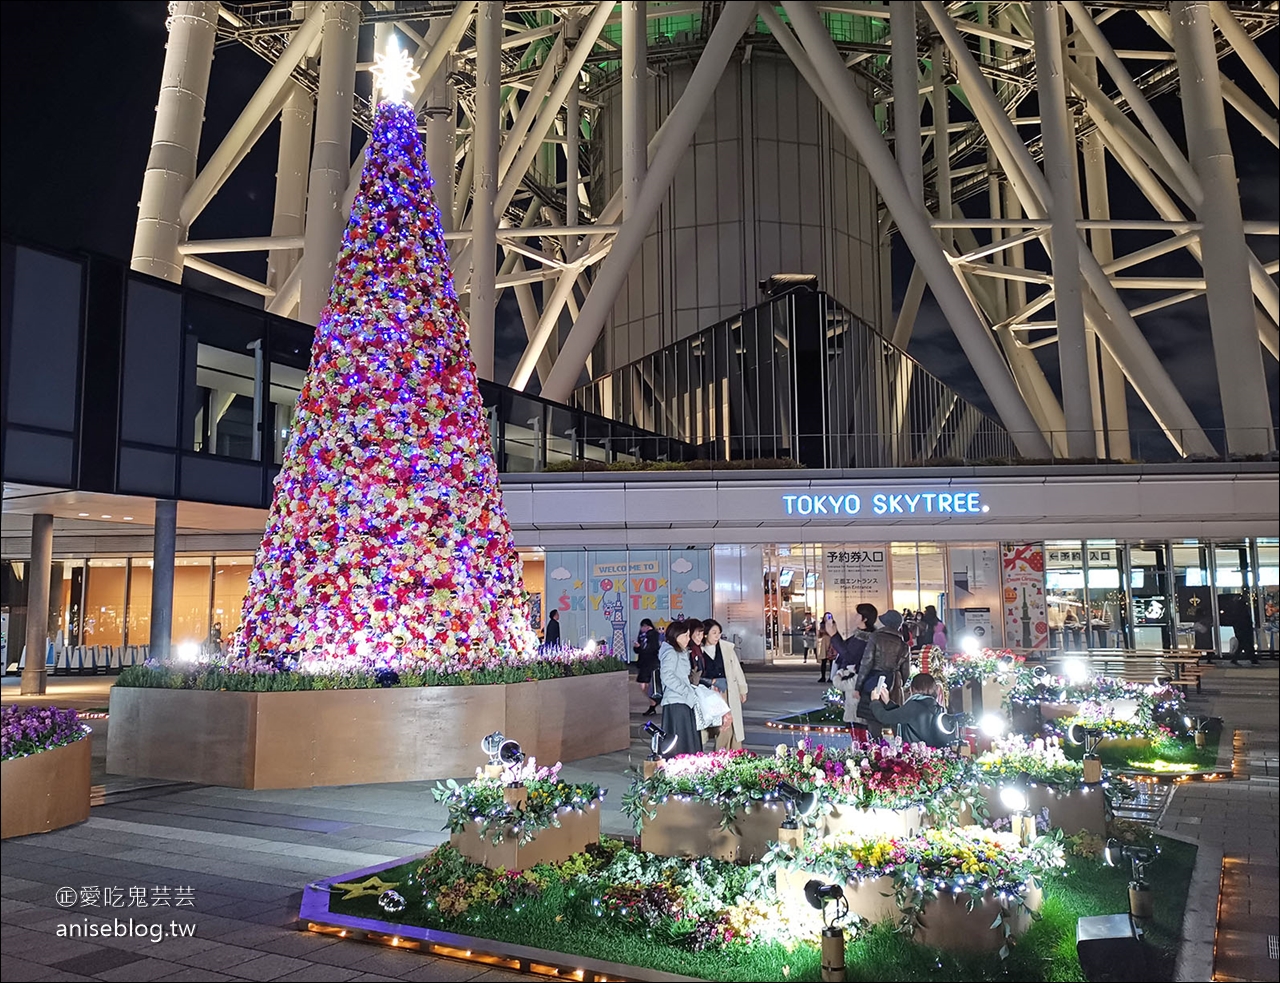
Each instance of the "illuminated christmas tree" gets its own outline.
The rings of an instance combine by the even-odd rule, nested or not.
[[[374,69],[383,95],[328,301],[321,315],[265,532],[246,596],[239,652],[312,669],[368,664],[443,671],[492,668],[533,658],[538,643],[529,623],[520,565],[503,507],[485,414],[414,111],[404,98],[414,77],[407,55],[394,49]]]

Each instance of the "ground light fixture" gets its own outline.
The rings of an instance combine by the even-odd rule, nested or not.
[[[1154,900],[1150,887],[1145,880],[1145,872],[1147,867],[1159,853],[1158,846],[1142,846],[1124,843],[1112,837],[1106,843],[1103,853],[1103,859],[1106,865],[1114,867],[1121,866],[1126,859],[1130,861],[1132,876],[1129,886],[1130,915],[1133,919],[1142,920],[1149,919],[1153,916]]]
[[[1024,775],[1018,783],[1001,786],[999,795],[1002,806],[1010,811],[1011,832],[1018,837],[1021,845],[1026,846],[1035,838],[1035,819],[1028,813],[1029,802],[1026,788],[1028,783]]]
[[[779,828],[778,842],[798,848],[803,845],[804,835],[799,823],[799,819],[806,819],[816,811],[819,801],[819,795],[815,792],[804,792],[785,781],[779,781],[774,794],[783,801],[786,816]]]
[[[659,761],[675,747],[678,741],[678,735],[668,736],[667,732],[653,721],[647,721],[644,726],[644,733],[649,736],[650,748],[650,754],[647,760],[652,761]]]
[[[975,655],[979,650],[979,644],[977,639],[971,635],[966,635],[959,640],[960,647],[963,652],[968,655]]]
[[[187,663],[193,663],[198,660],[200,652],[200,648],[197,642],[188,641],[180,644],[177,648],[177,661]]]
[[[506,738],[502,731],[495,731],[485,736],[481,742],[482,749],[489,758],[485,770],[486,778],[500,778],[506,769],[522,762],[525,756],[518,742]]]
[[[940,708],[933,721],[935,730],[939,736],[943,745],[963,745],[963,728],[966,715],[962,713],[958,714],[949,713],[944,709]]]
[[[1102,770],[1101,761],[1096,752],[1104,733],[1101,728],[1091,728],[1077,722],[1069,726],[1066,732],[1066,739],[1072,744],[1084,746],[1085,750],[1083,761],[1083,781],[1087,784],[1099,784],[1102,779]]]
[[[983,716],[979,722],[979,726],[983,734],[990,738],[998,738],[1004,735],[1007,729],[1007,723],[1004,718],[996,714],[990,713]]]
[[[1201,749],[1206,748],[1207,732],[1212,717],[1197,715],[1184,717],[1184,723],[1188,732],[1193,735],[1195,747]]]
[[[843,981],[845,977],[845,937],[843,928],[839,924],[848,914],[848,904],[843,888],[838,884],[824,882],[818,879],[810,879],[804,886],[805,898],[812,907],[821,911],[824,925],[821,935],[821,980],[826,981]]]
[[[1069,658],[1063,662],[1063,673],[1069,683],[1077,685],[1088,680],[1090,673],[1089,664],[1084,659],[1076,658]]]

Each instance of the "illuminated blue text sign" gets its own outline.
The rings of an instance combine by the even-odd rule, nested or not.
[[[913,493],[871,493],[865,496],[854,493],[820,494],[785,494],[781,496],[786,514],[791,515],[840,517],[866,515],[882,516],[901,515],[947,515],[988,513],[991,507],[981,501],[980,493],[975,491],[941,491]]]

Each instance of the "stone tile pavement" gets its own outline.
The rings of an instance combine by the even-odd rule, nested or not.
[[[294,927],[303,886],[312,880],[423,852],[447,839],[444,810],[431,798],[431,782],[277,791],[252,791],[137,781],[105,774],[105,743],[110,721],[94,720],[94,783],[106,785],[107,801],[81,826],[3,843],[0,859],[0,978],[4,981],[88,980],[489,981],[528,979],[503,970],[300,932]],[[819,705],[823,689],[804,671],[753,674],[746,712],[749,745],[771,749],[781,738],[764,727],[765,719]],[[604,802],[602,825],[606,834],[627,835],[631,827],[618,810],[628,768],[648,752],[640,733],[647,701],[632,687],[633,749],[567,765],[563,774],[572,781],[594,780],[613,791]],[[46,702],[96,708],[107,704],[108,678],[52,681]],[[126,908],[59,907],[57,891],[62,888],[121,888]],[[195,907],[128,907],[129,887],[151,888],[191,888]],[[68,927],[131,922],[163,937],[67,937]],[[4,701],[16,698],[16,687],[4,685]]]
[[[1184,945],[1179,967],[1179,980],[1276,980],[1280,975],[1280,965],[1269,952],[1269,940],[1280,934],[1280,746],[1280,672],[1271,664],[1264,667],[1217,668],[1206,677],[1203,696],[1209,712],[1224,718],[1225,728],[1220,749],[1220,765],[1235,771],[1232,781],[1219,783],[1190,782],[1176,787],[1160,822],[1161,828],[1176,836],[1196,841],[1200,848],[1184,925]]]
[[[489,981],[522,979],[503,970],[301,933],[294,928],[302,886],[311,880],[422,852],[446,839],[443,810],[430,797],[430,783],[257,792],[134,781],[104,774],[107,721],[95,721],[95,782],[106,785],[107,801],[80,827],[4,843],[0,857],[0,980],[158,980]],[[1276,979],[1276,963],[1266,959],[1266,935],[1276,933],[1277,823],[1280,765],[1277,760],[1277,670],[1245,668],[1214,671],[1204,685],[1208,709],[1249,734],[1239,753],[1240,780],[1216,785],[1196,783],[1178,787],[1161,819],[1164,830],[1198,842],[1202,850],[1188,911],[1181,979]],[[808,668],[753,674],[747,707],[748,745],[767,750],[785,737],[764,728],[766,719],[818,705],[822,690]],[[618,807],[627,768],[646,754],[639,713],[647,704],[635,690],[632,703],[633,749],[565,766],[569,780],[594,780],[613,790],[602,810],[602,829],[617,836],[630,830]],[[60,908],[57,888],[122,888],[191,887],[194,908]],[[130,920],[161,930],[163,938],[65,937],[68,927]],[[83,706],[104,706],[108,679],[91,681],[96,693],[77,683],[74,699]],[[1218,884],[1225,869],[1222,921],[1218,926]],[[58,680],[48,701],[61,703]]]

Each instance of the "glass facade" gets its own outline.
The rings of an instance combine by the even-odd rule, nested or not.
[[[851,625],[855,606],[864,602],[910,614],[934,605],[947,627],[951,647],[969,634],[981,645],[1022,649],[1021,636],[1007,628],[1007,579],[1001,558],[1031,545],[1040,549],[1047,624],[1045,651],[1114,651],[1126,649],[1219,653],[1276,652],[1280,634],[1280,540],[1260,538],[1226,542],[1176,541],[1055,540],[1040,544],[859,541],[658,549],[562,550],[524,553],[527,588],[539,627],[552,609],[559,610],[565,637],[581,642],[591,638],[616,644],[631,635],[640,618],[716,617],[752,661],[785,659],[802,655],[804,613],[833,614],[841,628]],[[138,556],[55,561],[56,617],[68,645],[145,645],[150,641],[151,560]],[[174,639],[178,643],[206,640],[215,624],[224,639],[237,628],[254,557],[241,555],[179,555],[175,564]],[[11,560],[2,564],[3,609],[11,640],[25,622],[25,561]]]
[[[1018,456],[1006,430],[950,389],[890,342],[823,292],[793,290],[631,363],[575,392],[575,404],[591,413],[693,444],[710,459],[787,458],[815,468],[880,467]]]
[[[13,300],[6,317],[0,437],[5,482],[252,507],[267,507],[309,360],[313,327],[130,271],[124,264],[94,256],[66,254],[4,240],[1,293]],[[483,380],[479,387],[489,419],[494,457],[500,471],[540,471],[573,461],[691,460],[698,456],[693,446],[671,435],[653,433]]]

